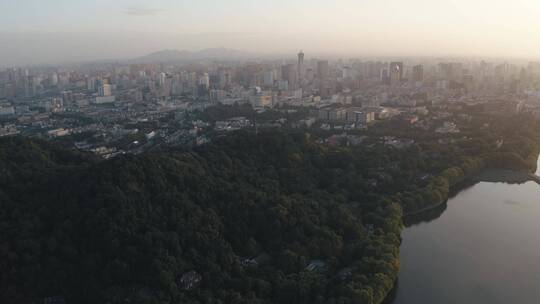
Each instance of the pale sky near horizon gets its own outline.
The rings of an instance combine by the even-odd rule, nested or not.
[[[540,58],[540,0],[284,0],[251,1],[247,0],[152,0],[0,0],[0,64],[41,63],[68,60],[128,58],[163,49],[199,49],[211,47],[223,47],[267,53],[295,52],[300,49],[313,53],[360,55],[411,55],[428,56],[432,55],[522,57]]]

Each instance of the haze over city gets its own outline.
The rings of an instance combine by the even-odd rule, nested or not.
[[[474,1],[458,0],[409,0],[356,1],[348,0],[329,1],[317,0],[268,1],[264,2],[240,0],[224,1],[198,1],[194,2],[165,0],[153,1],[68,1],[64,0],[52,1],[26,0],[23,6],[20,1],[2,0],[0,4],[0,45],[0,65],[39,64],[97,60],[115,60],[133,58],[164,49],[181,49],[194,50],[219,47],[232,48],[264,55],[289,53],[308,48],[312,54],[353,56],[478,56],[512,58],[537,58],[540,47],[539,18],[540,2],[532,0],[478,0]]]
[[[0,0],[0,303],[87,304],[103,303],[204,304],[361,304],[540,303],[540,220],[540,0],[221,0]]]

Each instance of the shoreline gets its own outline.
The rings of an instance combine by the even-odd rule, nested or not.
[[[513,184],[521,184],[529,181],[533,181],[540,184],[540,177],[535,174],[540,156],[540,148],[522,160],[525,167],[501,167],[489,161],[489,155],[485,155],[477,158],[478,166],[475,170],[467,172],[462,169],[463,165],[459,167],[450,167],[434,178],[436,179],[443,179],[447,184],[446,188],[439,202],[427,205],[420,208],[410,208],[413,210],[404,210],[403,217],[417,215],[441,206],[454,194],[463,190],[468,185],[475,184],[479,182],[499,182]],[[416,192],[421,193],[429,189],[434,187],[435,181],[431,181],[428,185]],[[457,176],[447,173],[450,169],[460,171],[461,175]]]
[[[540,159],[540,151],[535,151],[535,153],[530,155],[527,160],[534,158],[536,162],[528,161],[528,168],[524,169],[515,169],[499,168],[487,165],[485,158],[481,158],[484,167],[469,174],[465,174],[456,182],[452,185],[448,179],[444,175],[444,171],[437,178],[445,179],[448,184],[444,199],[437,203],[415,210],[407,212],[403,209],[402,219],[419,215],[439,208],[448,202],[450,198],[469,187],[481,182],[486,182],[516,184],[522,184],[531,181],[538,183],[540,186],[540,177],[534,173],[537,169],[538,159]],[[378,303],[385,304],[392,304],[393,299],[391,299],[392,293],[396,288],[399,277],[399,272],[398,270],[392,289],[388,290],[384,299]],[[417,192],[421,193],[432,186],[430,182],[430,184]],[[404,230],[405,226],[400,233]]]
[[[481,182],[516,184],[523,184],[532,181],[540,184],[540,177],[531,172],[524,170],[494,169],[484,169],[484,170],[467,178],[462,182],[450,189],[450,193],[456,194],[462,191],[466,188]],[[449,195],[445,201],[413,211],[408,212],[403,214],[403,217],[415,216],[438,208],[447,203],[447,201],[454,195]]]

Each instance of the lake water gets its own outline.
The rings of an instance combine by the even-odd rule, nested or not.
[[[401,249],[401,269],[397,286],[388,302],[394,304],[445,303],[490,303],[540,303],[540,185],[533,182],[521,184],[491,183],[482,182],[465,189],[449,200],[446,205],[414,219],[404,231]]]

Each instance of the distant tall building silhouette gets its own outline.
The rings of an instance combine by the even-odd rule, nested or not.
[[[288,64],[281,67],[281,73],[282,79],[287,81],[289,89],[294,89],[294,88],[296,84],[296,73],[294,68],[294,64]]]
[[[322,61],[318,61],[317,66],[317,72],[318,78],[322,80],[328,78],[329,76],[329,65],[328,61],[324,61],[326,60]]]
[[[424,81],[424,69],[422,65],[417,65],[413,67],[413,71],[412,76],[414,82],[420,82]]]
[[[305,53],[304,55],[303,51],[300,51],[298,54],[297,73],[297,81],[299,85],[300,86],[301,86],[303,81],[304,61]]]
[[[167,75],[164,73],[160,73],[159,76],[159,86],[162,87],[164,86],[166,81]]]
[[[380,71],[380,79],[383,84],[389,85],[390,83],[389,72],[388,68],[382,68]]]
[[[391,62],[390,65],[389,69],[390,85],[395,86],[393,85],[398,85],[401,83],[403,76],[403,62]]]

